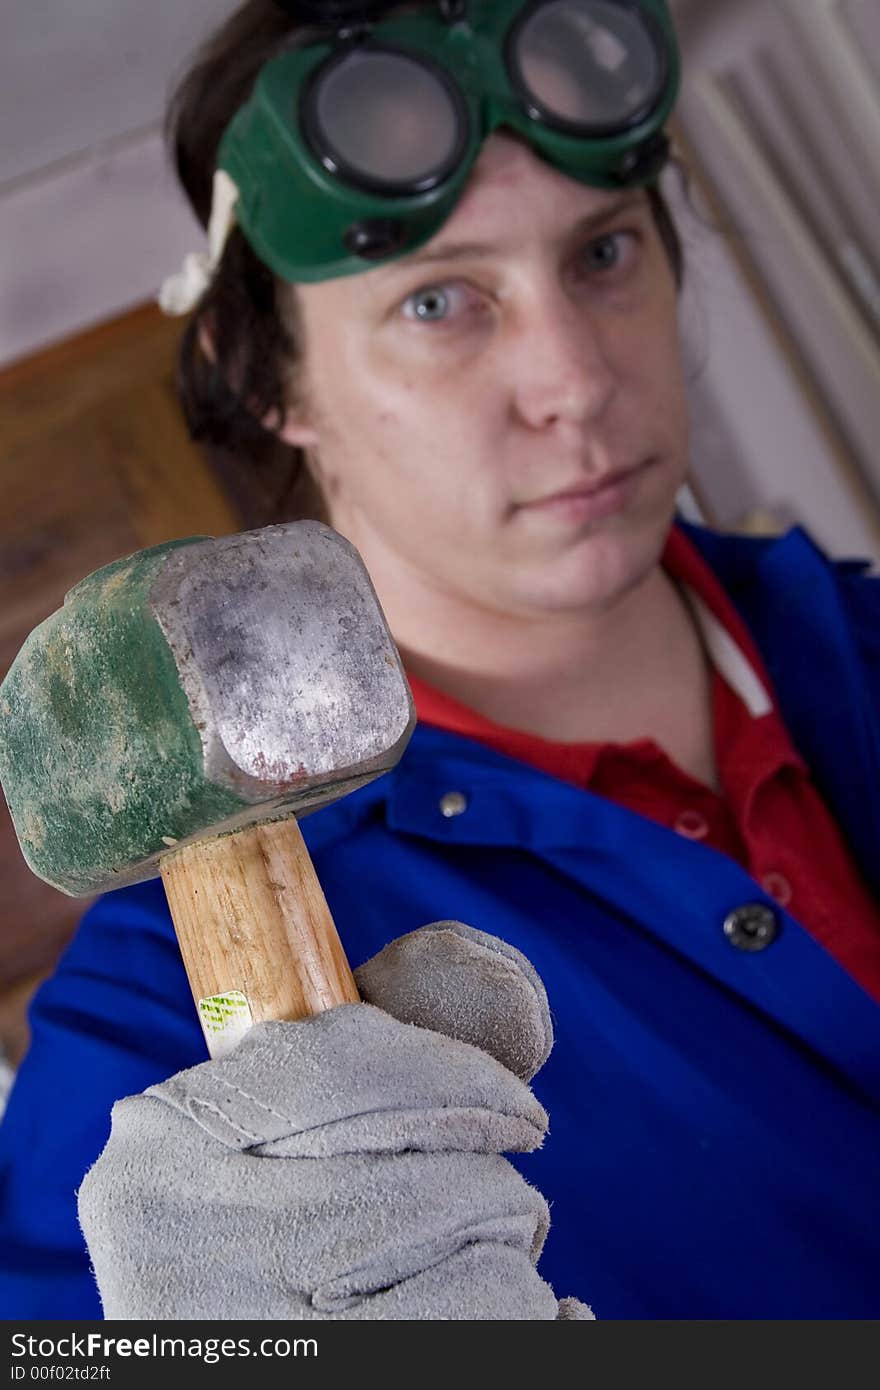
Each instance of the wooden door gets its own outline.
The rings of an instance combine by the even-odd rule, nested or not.
[[[181,326],[149,304],[0,372],[0,679],[34,626],[60,606],[67,590],[77,581],[111,560],[175,537],[226,534],[243,528],[230,498],[201,453],[189,440],[173,390],[174,357]],[[39,881],[25,865],[4,801],[0,800],[0,1043],[14,1066],[26,1046],[25,1006],[36,983],[51,969],[86,906]]]

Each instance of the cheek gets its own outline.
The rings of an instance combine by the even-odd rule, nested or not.
[[[687,412],[685,383],[677,316],[671,311],[660,313],[642,321],[640,332],[626,334],[626,342],[621,346],[623,370],[635,384],[643,400],[658,424],[677,434],[683,427]]]
[[[428,384],[416,377],[407,376],[392,383],[379,381],[373,383],[372,398],[367,408],[373,451],[385,458],[395,460],[402,470],[431,473],[441,464],[444,472],[459,471],[464,464],[464,454],[478,449],[478,436],[487,429],[487,406],[485,399],[471,401],[460,380],[445,389],[436,383]]]
[[[684,374],[676,340],[669,348],[670,354],[664,379],[661,398],[665,425],[673,441],[686,447],[689,434],[689,409]]]
[[[427,499],[444,497],[443,479],[449,472],[449,463],[460,456],[462,402],[451,389],[446,391],[435,381],[427,382],[416,363],[394,361],[374,334],[353,329],[342,336],[328,330],[332,315],[315,323],[311,342],[315,389],[313,398],[321,443],[322,462],[337,501],[397,515],[412,503],[416,491]]]
[[[345,482],[351,503],[413,537],[426,534],[446,536],[444,544],[455,549],[494,513],[493,461],[502,456],[498,448],[478,434],[486,423],[469,412],[459,390],[452,399],[415,384],[401,385],[393,404],[376,405],[360,422],[362,431],[357,439],[352,431],[344,449]],[[353,454],[360,460],[352,467]]]

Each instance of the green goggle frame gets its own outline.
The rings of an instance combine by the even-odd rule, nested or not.
[[[520,135],[554,168],[588,185],[610,189],[651,184],[659,175],[670,149],[662,129],[676,101],[680,79],[680,53],[665,0],[472,0],[468,17],[449,22],[437,9],[378,21],[355,33],[337,33],[282,52],[263,66],[249,98],[223,133],[217,162],[238,188],[234,217],[257,255],[283,280],[309,283],[359,272],[407,254],[424,244],[440,229],[459,199],[482,145],[491,132],[505,126]],[[421,73],[445,94],[455,115],[455,138],[437,177],[391,180],[352,169],[321,147],[316,113],[320,91],[354,53],[362,67],[356,103],[374,99],[363,79],[376,55]],[[638,24],[653,46],[655,77],[648,104],[626,112],[624,119],[574,122],[557,116],[531,97],[511,56],[513,40],[526,23],[566,7],[620,16],[627,25]]]

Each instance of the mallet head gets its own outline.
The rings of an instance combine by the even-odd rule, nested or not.
[[[62,607],[31,633],[0,688],[0,776],[25,859],[36,874],[71,896],[88,895],[158,875],[160,857],[172,848],[287,814],[302,815],[362,785],[396,764],[415,725],[414,710],[402,663],[358,551],[333,530],[317,522],[296,522],[214,539],[197,537],[141,551],[95,572],[69,592]]]

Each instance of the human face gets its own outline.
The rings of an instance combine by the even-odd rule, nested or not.
[[[454,605],[531,617],[611,605],[656,565],[686,471],[687,429],[674,279],[644,192],[613,193],[588,187],[555,171],[516,138],[497,132],[487,140],[461,201],[438,234],[410,257],[355,275],[297,287],[305,344],[305,406],[291,410],[282,434],[314,455],[331,522],[359,549],[383,599],[391,586],[420,586]],[[454,243],[476,248],[445,254]]]

